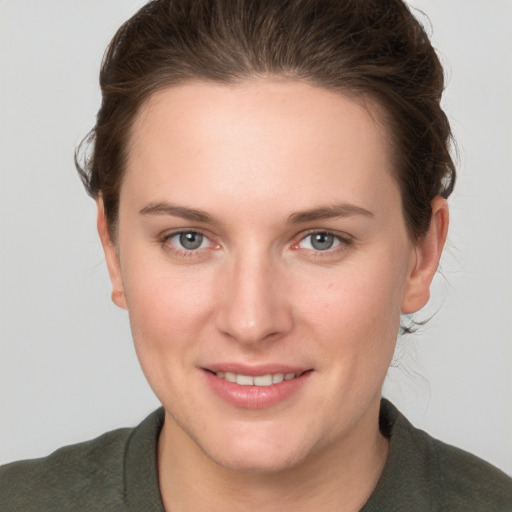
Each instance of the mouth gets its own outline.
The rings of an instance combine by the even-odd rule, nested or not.
[[[277,368],[272,368],[226,368],[203,368],[203,373],[210,389],[225,402],[238,408],[247,409],[260,409],[270,407],[282,403],[287,403],[295,395],[299,396],[300,391],[306,384],[314,371],[310,369],[305,370],[294,368]]]
[[[218,371],[216,372],[211,372],[217,377],[232,383],[235,383],[242,386],[255,386],[266,387],[281,383],[281,382],[291,380],[298,377],[307,372],[299,372],[295,373],[291,372],[287,373],[270,373],[262,375],[251,376],[251,375],[238,374],[231,372]]]

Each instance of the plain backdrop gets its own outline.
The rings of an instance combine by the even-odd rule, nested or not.
[[[131,0],[0,0],[0,463],[22,458],[43,456],[62,445],[88,439],[113,428],[134,425],[159,404],[146,383],[134,354],[126,313],[110,303],[110,285],[96,231],[94,202],[86,196],[73,167],[73,148],[92,126],[100,100],[97,76],[102,53],[115,30],[143,2]],[[455,195],[451,200],[451,227],[448,245],[434,286],[432,303],[418,319],[437,313],[419,333],[401,339],[384,391],[414,423],[437,437],[475,453],[512,474],[512,69],[512,1],[504,0],[410,0],[429,15],[432,25],[420,14],[446,67],[448,83],[444,104],[459,143],[459,178]]]

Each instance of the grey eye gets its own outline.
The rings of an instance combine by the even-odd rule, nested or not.
[[[176,235],[172,238],[178,238],[179,244],[182,247],[187,250],[195,250],[201,248],[204,240],[204,236],[200,233],[194,232],[184,232]]]
[[[327,233],[316,233],[311,235],[310,234],[311,240],[311,246],[316,250],[322,251],[327,250],[333,247],[335,240],[334,235]]]
[[[312,233],[306,236],[300,241],[299,246],[304,249],[319,251],[326,251],[336,247],[340,245],[341,243],[340,237],[332,233],[326,232],[315,232],[317,233]]]

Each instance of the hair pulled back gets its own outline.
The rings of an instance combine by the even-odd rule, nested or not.
[[[277,75],[304,81],[345,94],[371,98],[377,101],[383,111],[394,151],[396,179],[400,187],[404,217],[411,237],[416,239],[424,235],[430,223],[432,199],[438,194],[448,198],[454,187],[455,167],[450,154],[451,133],[449,123],[440,105],[444,82],[442,67],[425,31],[402,0],[155,0],[143,7],[117,31],[105,54],[100,74],[102,101],[95,126],[77,150],[76,165],[88,193],[95,198],[101,195],[111,231],[115,235],[120,193],[131,127],[140,108],[157,90],[191,80],[205,80],[230,83],[258,76]],[[90,145],[92,151],[80,159],[80,147]]]

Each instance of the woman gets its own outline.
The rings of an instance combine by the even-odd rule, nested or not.
[[[402,3],[346,1],[242,2],[152,1],[122,27],[111,44],[101,72],[103,101],[91,139],[95,151],[79,172],[98,207],[98,228],[111,278],[113,302],[129,312],[136,350],[146,377],[163,406],[135,429],[112,432],[89,443],[66,448],[43,461],[11,464],[2,470],[2,490],[8,509],[217,510],[510,510],[512,498],[511,480],[479,459],[439,442],[412,427],[389,402],[381,401],[382,385],[394,351],[401,315],[416,312],[425,305],[446,237],[448,222],[447,198],[453,189],[455,170],[449,154],[450,127],[439,105],[443,84],[442,69],[426,35]]]

